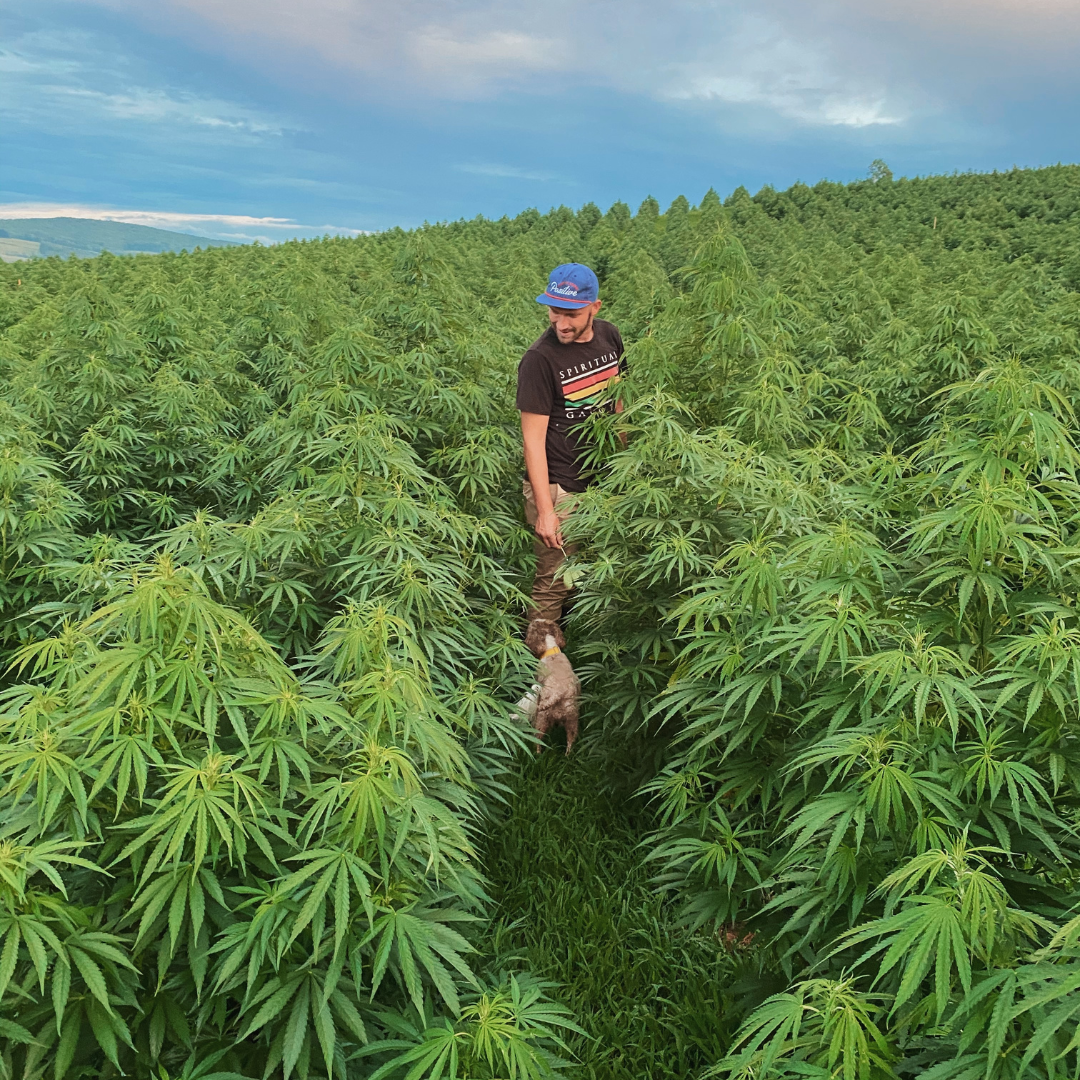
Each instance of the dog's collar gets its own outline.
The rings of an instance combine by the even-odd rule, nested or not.
[[[542,660],[561,652],[561,649],[557,646],[553,646],[545,651],[540,658]]]

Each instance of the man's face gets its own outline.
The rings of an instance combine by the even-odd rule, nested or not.
[[[568,344],[589,337],[595,316],[602,303],[598,300],[585,307],[572,309],[557,307],[549,307],[549,320],[561,344]]]

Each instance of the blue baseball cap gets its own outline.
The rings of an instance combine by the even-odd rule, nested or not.
[[[597,300],[599,284],[596,274],[587,266],[579,263],[572,263],[559,265],[550,274],[547,288],[544,293],[536,298],[538,303],[551,307],[576,309],[585,307]]]

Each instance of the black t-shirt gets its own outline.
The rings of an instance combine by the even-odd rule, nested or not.
[[[611,323],[597,319],[593,322],[593,338],[587,342],[561,343],[553,328],[549,328],[525,353],[519,365],[516,406],[519,411],[550,416],[546,439],[546,450],[550,482],[574,492],[583,492],[593,478],[582,471],[581,459],[587,448],[580,438],[579,425],[600,407],[613,412],[610,389],[625,370],[623,343],[618,329]]]

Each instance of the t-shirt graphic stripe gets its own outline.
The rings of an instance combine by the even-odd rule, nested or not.
[[[578,407],[584,401],[590,402],[600,397],[602,392],[620,381],[620,376],[616,373],[610,377],[573,393],[565,395],[566,401]]]
[[[606,380],[618,372],[619,362],[617,360],[584,376],[563,382],[563,388],[564,396],[569,397],[577,394],[581,390]]]

